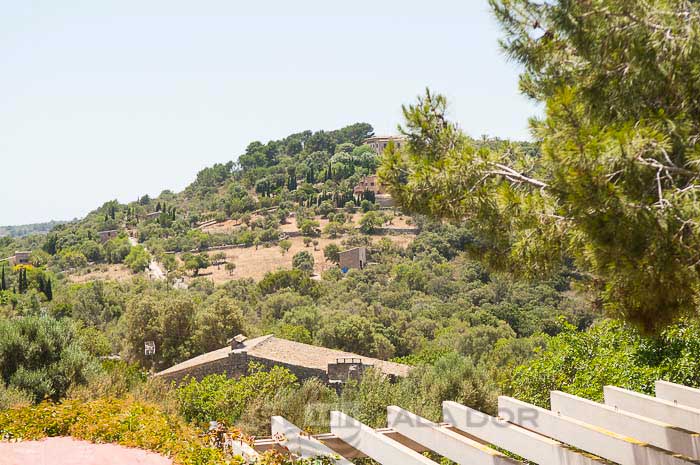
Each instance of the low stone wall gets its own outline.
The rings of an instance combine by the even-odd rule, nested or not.
[[[419,228],[387,228],[381,227],[383,228],[376,228],[375,231],[376,234],[384,234],[388,235],[397,234],[419,234]]]

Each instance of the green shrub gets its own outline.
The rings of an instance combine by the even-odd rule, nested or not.
[[[200,382],[193,378],[188,378],[176,391],[179,406],[181,414],[189,421],[193,421],[201,423],[205,423],[212,420],[224,420],[224,415],[222,413],[222,406],[224,402],[228,387],[235,382],[224,374],[215,374],[204,377]]]
[[[22,407],[30,405],[33,403],[33,398],[32,394],[12,386],[6,387],[4,383],[0,383],[0,410],[3,410],[11,408]]]
[[[131,248],[129,253],[124,259],[124,263],[129,267],[132,272],[137,273],[143,271],[148,268],[151,258],[150,254],[147,252],[143,246],[138,245]]]
[[[67,395],[68,399],[73,399],[85,401],[90,401],[105,397],[115,397],[119,398],[124,397],[135,390],[139,386],[147,382],[147,372],[141,368],[136,364],[132,364],[119,360],[105,360],[101,362],[101,369],[89,373],[87,377],[86,384],[73,386],[68,390]],[[158,400],[163,397],[165,397],[165,393],[161,393]]]
[[[94,357],[83,348],[81,336],[74,324],[67,320],[58,320],[48,317],[25,317],[14,319],[0,319],[0,370],[1,382],[31,394],[34,400],[38,402],[46,398],[57,400],[65,396],[68,389],[75,384],[82,384],[86,382],[88,373],[97,368],[97,363]]]
[[[292,260],[293,268],[309,273],[313,272],[314,264],[314,259],[312,254],[307,251],[301,251],[294,255]]]
[[[163,413],[154,405],[127,399],[106,398],[90,402],[66,401],[60,403],[44,402],[35,406],[7,410],[0,412],[0,437],[6,440],[15,439],[34,440],[49,436],[70,436],[96,443],[113,443],[152,451],[173,459],[177,465],[192,465],[225,464],[229,458],[220,450],[208,446],[195,430],[177,418]],[[234,459],[231,463],[244,463],[239,459]]]
[[[214,420],[221,421],[227,424],[232,424],[238,420],[249,403],[260,401],[266,402],[282,390],[296,385],[297,378],[285,368],[276,366],[269,371],[264,371],[260,365],[251,364],[249,370],[251,374],[242,377],[237,380],[228,378],[224,375],[211,375],[204,377],[200,382],[193,378],[186,379],[176,391],[180,411],[186,420],[204,424]]]
[[[548,340],[547,347],[529,362],[521,366],[514,372],[510,386],[513,397],[545,407],[549,407],[549,391],[558,390],[597,401],[603,401],[603,386],[612,385],[653,395],[655,380],[662,379],[691,386],[700,386],[700,334],[697,322],[673,325],[656,338],[646,338],[630,327],[614,320],[604,320],[583,333],[568,325],[564,332]]]

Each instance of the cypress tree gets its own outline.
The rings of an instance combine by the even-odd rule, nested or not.
[[[48,278],[44,291],[44,293],[48,301],[52,301],[53,296],[52,293],[52,285],[51,280],[52,279]]]
[[[5,291],[7,290],[7,286],[5,272],[5,266],[3,265],[0,278],[0,291]]]
[[[26,271],[23,267],[19,269],[18,278],[18,285],[19,293],[21,294],[25,293],[27,289],[26,276]]]

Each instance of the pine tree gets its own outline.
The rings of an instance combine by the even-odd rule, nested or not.
[[[569,1],[489,0],[504,33],[501,43],[508,55],[523,67],[520,87],[526,95],[541,102],[546,111],[531,126],[539,144],[479,146],[445,118],[446,98],[427,92],[413,105],[405,106],[403,131],[409,142],[399,149],[387,146],[378,175],[405,211],[473,224],[487,266],[532,277],[557,274],[573,264],[594,293],[598,294],[607,314],[629,321],[647,333],[656,333],[683,316],[697,316],[697,303],[700,296],[700,242],[699,203],[695,194],[700,176],[700,83],[698,79],[700,7],[697,1],[621,0]]]

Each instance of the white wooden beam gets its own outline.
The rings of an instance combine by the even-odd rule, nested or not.
[[[328,457],[334,460],[335,464],[346,465],[352,465],[352,462],[344,458],[315,438],[305,433],[292,423],[280,416],[273,416],[271,419],[271,430],[273,438],[288,448],[290,452],[301,458]]]
[[[700,432],[700,409],[696,409],[674,403],[674,402],[653,397],[632,391],[611,386],[604,386],[604,392],[605,404],[623,411],[642,413],[646,416],[688,430],[695,432]]]
[[[603,461],[593,456],[576,451],[550,438],[513,424],[501,419],[493,417],[455,402],[445,401],[443,405],[443,420],[459,430],[475,438],[486,442],[502,449],[507,450],[529,461],[542,465],[601,465]]]
[[[331,432],[340,439],[383,465],[436,465],[436,463],[411,449],[397,442],[339,411],[331,411]]]
[[[231,452],[235,455],[239,455],[245,460],[250,463],[254,463],[261,456],[252,446],[241,440],[233,440],[230,445],[231,447]]]
[[[669,452],[642,442],[572,418],[558,415],[550,411],[509,397],[501,396],[498,401],[499,416],[524,427],[548,436],[580,449],[623,465],[697,465],[699,462]]]
[[[657,398],[670,401],[678,404],[697,409],[700,409],[700,389],[693,388],[665,381],[659,380],[655,382],[655,392]]]
[[[459,464],[470,465],[474,464],[493,465],[513,465],[521,463],[506,456],[498,451],[449,429],[396,406],[388,406],[387,410],[388,426],[404,436]]]
[[[700,458],[700,435],[651,418],[624,411],[579,397],[553,390],[550,394],[551,400],[551,410],[558,415],[568,417],[646,442],[652,445],[692,458]]]

